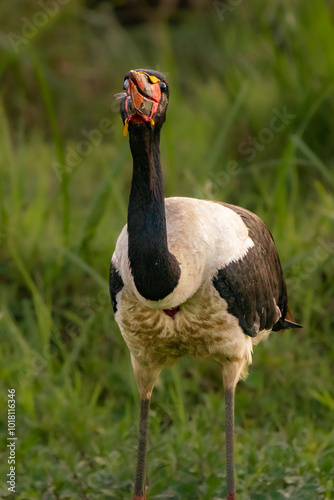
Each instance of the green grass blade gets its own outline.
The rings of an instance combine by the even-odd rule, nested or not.
[[[52,327],[52,320],[51,311],[48,305],[44,301],[38,289],[31,276],[27,267],[21,258],[15,246],[13,241],[9,239],[8,245],[12,258],[26,285],[31,294],[33,301],[38,324],[38,336],[41,342],[41,347],[44,348],[49,345]]]
[[[50,126],[55,146],[57,159],[59,163],[63,168],[61,174],[61,188],[63,208],[63,236],[65,245],[68,245],[70,222],[70,210],[69,187],[69,175],[66,168],[65,150],[59,127],[58,128],[57,117],[55,107],[51,92],[47,81],[43,71],[42,65],[36,54],[31,46],[29,46],[29,53],[34,67],[37,80],[45,106],[45,110]]]
[[[90,266],[81,258],[77,254],[66,248],[61,246],[56,246],[55,249],[65,256],[75,264],[79,268],[88,274],[97,284],[103,288],[107,288],[108,284],[107,280],[103,279],[103,277]],[[107,270],[106,273],[107,275]]]
[[[292,142],[294,143],[296,147],[311,163],[323,176],[330,184],[334,186],[334,174],[330,170],[314,152],[310,148],[303,140],[302,138],[297,135],[292,135],[291,138]]]
[[[224,119],[219,125],[219,132],[215,141],[210,151],[206,165],[206,171],[211,172],[218,160],[221,155],[221,153],[225,146],[228,135],[230,133],[232,125],[237,117],[243,103],[246,98],[248,92],[249,86],[246,82],[240,88],[236,98],[228,113],[224,118]]]

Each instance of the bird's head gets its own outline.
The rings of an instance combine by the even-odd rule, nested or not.
[[[165,120],[169,96],[168,84],[164,75],[154,70],[139,69],[137,70],[132,70],[124,77],[124,87],[123,92],[115,95],[114,98],[121,99],[120,111],[123,122],[125,126],[124,131],[125,136],[129,126],[132,127],[134,123],[138,126],[143,126],[155,128],[160,128]]]

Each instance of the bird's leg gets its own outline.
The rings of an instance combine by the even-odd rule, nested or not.
[[[145,492],[146,468],[146,458],[147,444],[148,426],[149,414],[150,402],[150,398],[145,399],[141,399],[140,416],[139,437],[137,457],[137,463],[135,485],[135,489],[134,493],[133,500],[145,500],[146,497]]]
[[[226,440],[226,469],[227,491],[227,500],[236,500],[235,491],[234,462],[234,396],[235,390],[230,388],[225,390],[225,402]]]
[[[139,438],[137,458],[137,464],[135,484],[135,490],[133,500],[145,500],[146,464],[147,439],[148,431],[148,426],[150,403],[152,391],[160,372],[160,367],[150,367],[141,365],[133,355],[131,359],[140,395],[141,402],[140,413]]]
[[[226,426],[225,430],[226,434],[226,470],[227,492],[227,500],[236,500],[235,485],[234,458],[234,402],[235,388],[245,363],[245,359],[237,359],[235,360],[226,362],[222,366],[222,371],[225,394],[225,418]]]

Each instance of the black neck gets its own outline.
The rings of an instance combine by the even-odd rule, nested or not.
[[[160,139],[160,131],[148,125],[130,123],[129,131],[130,139],[130,146],[133,158],[133,174],[128,212],[129,260],[135,284],[138,291],[144,298],[155,301],[161,300],[173,291],[178,282],[180,274],[180,268],[175,257],[168,251],[164,195],[159,145]]]

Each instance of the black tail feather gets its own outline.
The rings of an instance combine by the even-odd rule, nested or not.
[[[293,321],[292,321],[285,319],[283,322],[283,328],[286,329],[298,328],[302,328],[303,326]]]
[[[284,319],[285,320],[280,319],[273,327],[272,330],[274,331],[278,331],[288,329],[299,328],[303,328],[303,326],[290,320]]]

